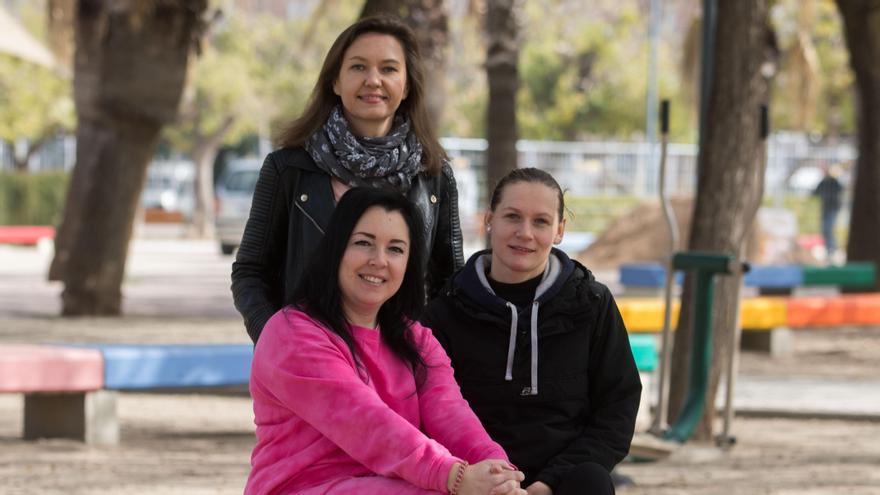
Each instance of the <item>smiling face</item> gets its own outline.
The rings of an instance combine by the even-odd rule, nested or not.
[[[355,39],[345,52],[339,73],[333,85],[333,92],[341,98],[344,114],[353,132],[357,135],[367,137],[375,137],[387,135],[391,128],[395,113],[407,94],[407,70],[403,48],[400,43],[394,36],[377,33],[366,33]]]
[[[396,211],[388,211],[378,205],[367,209],[355,226],[340,263],[338,275],[343,311],[350,323],[365,327],[373,327],[376,323],[376,317],[381,306],[397,292],[401,285],[406,269],[409,256],[410,240],[408,227],[402,215]]]
[[[558,212],[559,208],[558,192],[553,188],[538,182],[519,181],[505,185],[495,209],[487,214],[486,222],[490,232],[490,244],[492,251],[492,261],[489,276],[494,280],[504,283],[519,283],[536,277],[544,271],[552,246],[562,241],[565,219],[560,219]]]

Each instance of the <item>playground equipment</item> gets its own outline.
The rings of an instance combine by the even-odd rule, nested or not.
[[[737,303],[735,308],[736,320],[731,337],[731,354],[726,373],[727,384],[723,433],[717,438],[720,446],[729,447],[736,441],[730,434],[733,411],[733,394],[738,364],[739,343],[741,334],[739,308],[741,301],[743,274],[749,270],[748,264],[738,260],[736,255],[712,253],[688,252],[675,253],[678,237],[677,225],[665,191],[665,170],[668,135],[669,102],[665,99],[661,104],[661,156],[659,186],[660,197],[670,234],[670,255],[666,271],[664,322],[661,339],[661,357],[657,407],[650,432],[655,435],[682,443],[689,439],[702,416],[708,390],[712,356],[712,302],[714,294],[714,276],[720,274],[735,275],[739,287]],[[667,417],[669,386],[668,379],[671,356],[670,340],[672,304],[671,299],[675,281],[675,270],[694,271],[696,277],[694,326],[689,373],[688,391],[683,409],[675,424],[667,427]],[[760,136],[763,147],[761,171],[766,158],[766,144],[769,131],[768,111],[766,105],[760,107]]]
[[[705,403],[708,389],[712,358],[712,303],[714,295],[715,276],[719,274],[728,274],[739,275],[748,270],[748,264],[740,262],[733,255],[693,252],[675,253],[672,259],[672,265],[675,270],[695,271],[696,284],[695,293],[694,330],[692,336],[692,344],[690,361],[688,390],[683,408],[675,424],[665,431],[663,437],[683,443],[689,439],[701,417]],[[732,409],[729,395],[727,409]]]
[[[661,355],[659,371],[657,408],[650,431],[659,436],[667,427],[667,402],[669,391],[668,377],[670,368],[671,354],[671,332],[672,294],[675,282],[675,276],[672,266],[671,256],[666,263],[666,275],[664,295],[664,316],[661,337]],[[661,121],[661,155],[659,175],[659,193],[663,212],[670,234],[669,253],[674,253],[677,248],[679,235],[677,222],[666,192],[665,182],[669,124],[669,100],[662,100],[661,105],[660,117]]]

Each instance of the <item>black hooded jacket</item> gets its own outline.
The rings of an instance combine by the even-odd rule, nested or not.
[[[534,302],[526,308],[517,308],[494,294],[486,279],[486,269],[491,258],[489,250],[476,253],[429,305],[422,322],[431,329],[449,355],[463,394],[493,439],[502,445],[513,463],[527,475],[525,485],[541,480],[553,489],[568,469],[583,462],[596,462],[610,471],[629,451],[640,397],[641,385],[625,327],[613,298],[606,286],[596,281],[591,272],[559,250],[553,248],[544,277],[537,289]]]

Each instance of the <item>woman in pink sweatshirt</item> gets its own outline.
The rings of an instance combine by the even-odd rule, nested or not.
[[[303,493],[412,494],[444,493],[477,494],[525,494],[518,484],[524,476],[509,464],[504,450],[492,440],[460,394],[447,356],[429,330],[415,321],[424,301],[423,229],[415,206],[400,194],[373,188],[354,188],[342,197],[330,220],[331,229],[326,232],[291,302],[269,320],[255,349],[250,385],[254,403],[257,443],[252,454],[252,469],[245,492],[249,494]]]

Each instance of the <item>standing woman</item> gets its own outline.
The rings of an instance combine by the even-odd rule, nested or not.
[[[629,452],[642,387],[624,325],[611,293],[583,266],[552,246],[561,242],[565,227],[563,192],[551,175],[536,168],[512,170],[495,188],[485,221],[491,249],[475,253],[436,299],[430,303],[422,322],[431,329],[448,353],[463,394],[493,439],[498,441],[525,476],[523,485],[530,494],[614,494],[610,471]]]
[[[249,387],[254,403],[257,442],[252,455],[252,468],[245,491],[247,495],[304,494],[422,495],[448,493],[463,495],[526,495],[519,485],[523,475],[510,465],[502,448],[492,441],[460,393],[445,352],[428,329],[414,321],[424,304],[423,251],[421,220],[413,204],[394,191],[362,187],[346,192],[331,218],[335,225],[319,243],[320,255],[309,264],[288,305],[269,320],[255,350]]]
[[[302,115],[280,135],[280,148],[267,156],[260,173],[244,234],[232,271],[232,291],[236,308],[243,316],[249,336],[256,343],[267,320],[287,301],[308,263],[308,257],[329,227],[328,220],[342,194],[355,185],[394,189],[406,195],[420,213],[424,227],[428,295],[436,294],[451,274],[463,264],[461,231],[459,225],[456,184],[448,160],[434,133],[426,110],[424,72],[413,31],[400,21],[390,17],[371,17],[358,21],[340,34],[325,58],[316,86]]]

